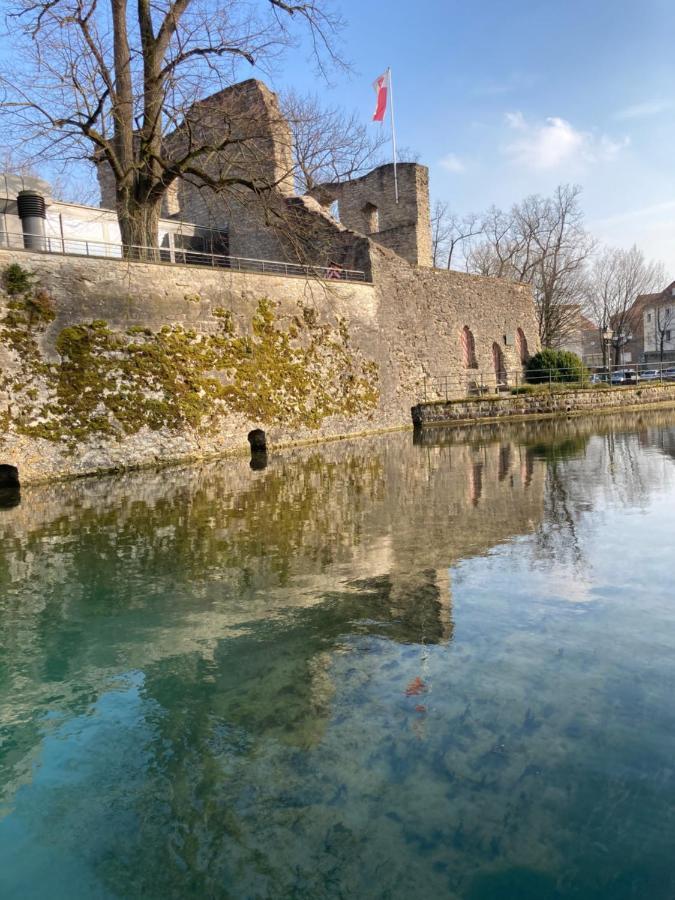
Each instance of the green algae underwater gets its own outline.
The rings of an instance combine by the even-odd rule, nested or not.
[[[429,431],[361,439],[273,455],[262,472],[238,460],[24,488],[20,505],[0,510],[0,893],[2,900],[112,898],[466,898],[470,900],[671,900],[675,893],[675,613],[671,562],[675,515],[675,411],[621,417]]]

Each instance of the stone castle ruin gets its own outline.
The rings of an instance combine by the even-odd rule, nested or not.
[[[295,195],[292,131],[280,111],[276,95],[262,83],[252,79],[226,89],[191,107],[183,123],[165,138],[165,154],[170,158],[183,154],[189,142],[216,147],[225,140],[229,142],[223,150],[204,155],[209,174],[218,179],[252,181],[260,188],[260,196],[243,184],[215,190],[188,176],[175,183],[164,203],[164,218],[191,223],[218,235],[219,247],[234,257],[308,262],[323,266],[334,265],[345,270],[370,269],[365,236],[395,252],[413,265],[431,266],[431,249],[428,168],[412,163],[398,164],[400,200],[395,203],[393,165],[385,165],[360,178],[340,183],[322,185],[303,197]],[[115,183],[107,162],[97,165],[103,208],[115,209]],[[338,219],[331,215],[337,203]]]
[[[292,136],[274,94],[260,81],[247,80],[197,103],[165,141],[165,154],[182,154],[191,141],[214,148],[199,157],[212,179],[228,183],[216,190],[188,174],[177,180],[164,200],[159,226],[159,250],[140,258],[122,249],[115,210],[115,184],[105,161],[97,163],[102,206],[96,208],[53,200],[44,181],[0,175],[0,273],[12,262],[26,270],[54,309],[36,326],[33,311],[17,312],[17,301],[0,293],[0,418],[8,423],[0,443],[0,463],[29,465],[28,478],[213,454],[246,446],[246,433],[262,426],[273,443],[347,435],[409,425],[411,407],[423,400],[503,391],[520,377],[527,354],[538,349],[537,323],[531,290],[522,284],[432,268],[428,168],[411,162],[398,165],[399,203],[395,202],[393,165],[384,165],[354,180],[318,186],[302,197],[295,192]],[[83,359],[89,367],[83,375],[73,361]]]

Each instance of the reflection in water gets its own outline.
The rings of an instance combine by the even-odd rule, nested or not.
[[[11,486],[9,487],[0,487],[0,510],[7,509],[12,509],[20,504],[21,498],[20,487]]]
[[[247,460],[25,489],[25,503],[0,514],[0,893],[1,897],[240,897],[673,898],[675,717],[670,699],[675,676],[675,614],[670,610],[671,576],[663,535],[672,532],[675,414],[655,413],[631,418],[427,431],[372,439],[280,454],[268,469],[252,473]]]

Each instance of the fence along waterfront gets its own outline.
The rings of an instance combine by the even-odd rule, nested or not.
[[[577,387],[613,389],[640,384],[675,382],[675,362],[609,366],[595,372],[583,368],[580,379],[578,368],[557,368],[532,370],[514,369],[502,373],[498,376],[493,370],[486,371],[472,369],[462,373],[428,375],[423,378],[424,401],[463,399],[469,397],[505,394],[538,389],[554,391]]]

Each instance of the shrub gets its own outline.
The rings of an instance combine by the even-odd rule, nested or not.
[[[17,263],[12,263],[4,269],[2,276],[2,284],[5,290],[10,296],[14,296],[27,293],[32,289],[34,276],[29,272],[25,270]]]
[[[30,324],[37,322],[45,324],[52,322],[56,315],[54,301],[50,293],[45,288],[39,288],[28,296],[26,300],[26,307],[29,317]]]
[[[533,356],[527,361],[525,374],[526,380],[532,384],[544,383],[549,381],[558,382],[579,382],[583,380],[586,371],[580,358],[572,352],[564,350],[544,349]]]

